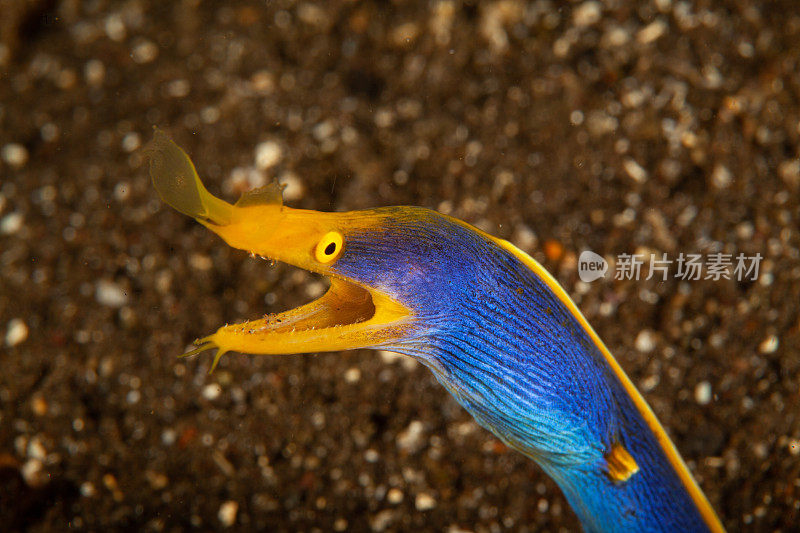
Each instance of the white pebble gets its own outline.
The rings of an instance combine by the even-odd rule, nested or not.
[[[41,473],[42,469],[42,462],[37,459],[30,459],[24,463],[21,469],[21,474],[28,485],[33,486],[38,486],[42,485],[43,481]]]
[[[120,42],[127,36],[126,28],[122,17],[118,14],[112,14],[107,17],[105,21],[104,28],[106,34],[112,41]]]
[[[177,439],[177,433],[173,428],[168,428],[163,431],[161,435],[161,441],[164,446],[169,446],[175,443]]]
[[[397,361],[402,359],[405,356],[399,353],[383,350],[378,352],[378,354],[384,363],[390,364]]]
[[[207,106],[201,110],[200,116],[203,121],[207,124],[211,124],[216,123],[219,119],[221,114],[219,108],[212,106]]]
[[[534,250],[538,242],[537,234],[528,226],[524,224],[518,224],[516,227],[511,239],[517,246],[523,250],[528,251]]]
[[[670,10],[671,6],[671,0],[655,0],[655,4],[658,9],[662,12],[666,12]]]
[[[282,159],[282,150],[279,144],[274,141],[265,141],[258,144],[255,151],[255,161],[258,168],[265,170],[274,166]]]
[[[399,434],[396,440],[396,443],[399,449],[407,453],[417,451],[424,443],[423,435],[424,425],[418,420],[413,420],[406,429]]]
[[[135,45],[131,54],[134,61],[139,64],[145,64],[151,62],[158,56],[159,50],[156,44],[148,40],[144,40]]]
[[[360,380],[361,376],[361,371],[355,367],[351,367],[344,373],[344,378],[347,383],[356,383]]]
[[[172,97],[176,98],[180,98],[184,97],[188,95],[191,89],[191,85],[189,81],[185,79],[177,79],[168,83],[166,89],[167,94]]]
[[[220,507],[218,513],[218,518],[224,527],[230,527],[234,525],[236,521],[236,516],[238,512],[238,502],[230,500],[223,503]]]
[[[391,488],[387,494],[387,501],[392,504],[397,504],[403,501],[404,497],[403,493],[400,489],[396,488]]]
[[[10,347],[15,346],[23,342],[27,339],[29,331],[27,326],[24,321],[18,318],[16,318],[9,321],[5,338],[5,344]]]
[[[59,134],[59,129],[57,125],[51,122],[46,122],[40,129],[40,135],[43,141],[48,142],[55,141]]]
[[[13,212],[5,216],[0,222],[0,234],[9,235],[15,233],[21,229],[23,221],[23,215],[17,212]]]
[[[456,425],[456,430],[459,436],[464,437],[473,433],[477,430],[477,426],[475,422],[471,421],[466,421]]]
[[[379,355],[384,363],[390,364],[398,361],[404,370],[411,371],[417,367],[418,363],[415,359],[396,352],[384,351],[380,351]]]
[[[394,519],[394,515],[393,511],[387,509],[379,512],[374,516],[370,518],[370,529],[374,532],[379,533],[385,531]]]
[[[279,179],[279,183],[284,186],[283,195],[284,200],[289,201],[296,201],[302,198],[306,189],[299,177],[294,172],[288,171],[282,174]]]
[[[717,164],[714,169],[711,176],[712,182],[714,186],[720,189],[726,188],[732,183],[733,177],[732,173],[724,165]]]
[[[660,377],[656,374],[649,376],[645,377],[640,383],[640,390],[643,392],[649,392],[653,390],[657,386],[660,381]]]
[[[331,120],[327,120],[318,124],[314,127],[312,132],[314,136],[318,141],[322,141],[329,138],[334,134],[335,130],[335,123]]]
[[[600,2],[594,1],[587,1],[576,8],[573,12],[573,20],[576,26],[583,27],[591,25],[599,21],[601,17],[601,6]]]
[[[350,126],[344,126],[341,131],[341,138],[344,143],[350,145],[355,144],[358,140],[358,131],[354,128]]]
[[[311,282],[305,285],[305,292],[308,297],[314,299],[319,297],[323,295],[326,290],[325,284],[320,281]]]
[[[33,438],[28,444],[27,450],[27,454],[29,458],[43,461],[47,457],[47,452],[45,448],[41,442],[39,438]]]
[[[377,110],[374,116],[374,120],[377,126],[381,128],[387,128],[391,127],[394,123],[395,119],[394,114],[391,109],[382,108]]]
[[[273,74],[266,70],[262,70],[255,73],[250,79],[253,89],[261,95],[266,95],[272,93],[275,87],[275,82]]]
[[[426,493],[419,493],[416,497],[415,502],[415,506],[418,511],[425,511],[433,509],[436,507],[436,501],[433,497]]]
[[[701,405],[707,405],[711,401],[712,395],[712,391],[711,384],[707,381],[702,381],[696,385],[694,393],[696,402]]]
[[[101,280],[97,282],[95,294],[95,299],[101,304],[110,307],[121,307],[128,302],[128,295],[123,289],[113,282],[106,280]]]
[[[129,404],[134,405],[138,403],[140,401],[141,397],[141,392],[138,390],[132,390],[128,392],[126,396],[126,400]]]
[[[800,160],[796,159],[791,159],[782,162],[778,166],[778,173],[785,182],[791,186],[796,187],[800,182]]]
[[[21,143],[9,143],[4,145],[0,154],[2,158],[5,162],[13,167],[19,168],[25,165],[28,160],[28,151]]]
[[[603,36],[603,40],[607,45],[616,47],[621,46],[625,44],[630,40],[630,35],[623,27],[615,26],[608,30]]]
[[[100,60],[92,59],[87,62],[84,67],[84,77],[89,85],[98,86],[102,85],[105,78],[105,66]]]
[[[639,351],[644,353],[648,353],[652,351],[655,347],[655,337],[652,331],[648,330],[641,330],[637,336],[635,342],[635,348]]]
[[[667,27],[666,23],[659,19],[658,19],[639,31],[637,35],[637,41],[642,44],[648,44],[654,42],[666,33]]]
[[[745,240],[752,238],[755,229],[753,224],[749,221],[745,221],[737,225],[735,229],[737,235],[740,239]]]
[[[401,365],[403,369],[409,372],[415,370],[419,366],[419,362],[415,358],[408,356],[401,358]]]
[[[778,349],[779,345],[779,340],[777,336],[771,335],[765,339],[760,343],[759,348],[760,353],[765,354],[769,354],[773,353]]]
[[[365,460],[369,463],[377,463],[380,458],[379,454],[375,449],[371,448],[367,450],[366,451],[364,455]]]
[[[800,455],[800,440],[796,439],[791,439],[788,445],[790,453],[795,456]]]
[[[559,58],[564,58],[569,52],[571,44],[569,40],[564,37],[556,39],[553,45],[553,53]]]
[[[203,271],[208,271],[213,267],[213,263],[212,259],[208,256],[203,254],[197,253],[192,253],[189,258],[189,263],[192,268],[196,270]]]
[[[123,202],[127,200],[130,195],[130,186],[125,180],[116,184],[114,188],[114,198],[118,201]]]
[[[80,488],[80,492],[83,497],[92,497],[96,494],[96,490],[93,484],[88,481],[86,481],[81,484]]]
[[[230,175],[223,184],[223,189],[228,193],[233,193],[245,190],[251,190],[265,186],[267,182],[265,172],[253,166],[236,167],[231,171]]]
[[[140,135],[136,132],[130,132],[125,135],[122,140],[122,146],[123,150],[129,153],[134,151],[140,147],[141,143],[141,139]]]
[[[648,177],[647,171],[637,162],[631,158],[627,158],[623,163],[625,170],[631,178],[635,181],[640,183],[645,181]]]
[[[310,419],[313,426],[317,429],[321,429],[325,427],[326,420],[324,412],[317,411],[312,414]]]
[[[544,498],[540,498],[537,503],[537,508],[540,513],[546,513],[549,508],[549,504],[548,500]]]
[[[212,401],[218,398],[221,394],[222,389],[217,383],[211,383],[213,384],[208,384],[203,388],[202,392],[202,396],[207,400]]]

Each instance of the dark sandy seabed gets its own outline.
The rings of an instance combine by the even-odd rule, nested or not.
[[[222,528],[277,531],[572,531],[580,527],[556,486],[532,463],[477,426],[421,364],[372,351],[289,357],[227,356],[209,377],[210,355],[179,361],[187,344],[223,324],[300,305],[324,289],[321,281],[289,267],[251,259],[161,203],[149,183],[142,149],[158,124],[193,156],[210,190],[231,201],[242,191],[279,178],[289,205],[331,211],[406,203],[426,206],[462,218],[531,252],[563,283],[651,404],[730,531],[791,531],[800,523],[800,378],[798,222],[800,218],[800,11],[794,1],[647,1],[557,2],[267,2],[0,0],[0,514],[3,530],[169,531]],[[652,279],[579,282],[576,257],[587,248],[611,259],[622,253],[763,254],[757,281]]]

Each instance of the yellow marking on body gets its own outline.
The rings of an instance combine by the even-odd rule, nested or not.
[[[619,443],[614,443],[609,451],[605,456],[607,472],[612,481],[617,483],[621,483],[626,481],[640,470],[639,466],[634,459],[623,445]]]

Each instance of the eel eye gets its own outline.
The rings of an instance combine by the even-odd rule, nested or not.
[[[342,236],[339,232],[331,231],[324,235],[317,245],[315,251],[316,260],[324,264],[332,262],[340,256],[344,246],[344,241]]]

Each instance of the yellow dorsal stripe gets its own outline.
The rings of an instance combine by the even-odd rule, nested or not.
[[[585,329],[603,355],[633,401],[645,421],[657,439],[670,463],[675,470],[710,530],[715,533],[725,531],[716,513],[689,471],[677,450],[649,406],[611,353],[566,292],[552,275],[534,259],[511,243],[482,232],[480,232],[519,259],[544,281]]]

